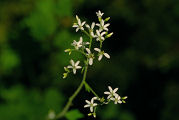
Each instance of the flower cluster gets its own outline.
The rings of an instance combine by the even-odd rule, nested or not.
[[[81,21],[79,17],[76,14],[76,21],[78,21],[74,23],[72,27],[76,28],[76,32],[80,31],[79,30],[87,35],[90,39],[89,41],[85,42],[84,41],[82,36],[80,36],[79,41],[73,40],[74,41],[70,44],[75,48],[71,49],[67,49],[64,51],[69,53],[69,55],[74,51],[82,53],[88,59],[84,62],[85,64],[83,65],[86,65],[86,63],[90,65],[93,65],[93,61],[95,58],[95,51],[97,52],[96,55],[98,57],[98,61],[102,61],[101,60],[103,57],[104,56],[109,59],[110,57],[110,55],[102,50],[102,45],[105,39],[111,37],[113,33],[112,32],[108,34],[109,29],[108,28],[110,24],[105,22],[109,21],[110,17],[104,19],[101,17],[105,14],[100,11],[96,12],[98,19],[98,23],[92,22],[92,24],[90,25],[85,22],[87,21]],[[74,60],[70,60],[70,64],[72,64],[67,66],[68,67],[64,67],[65,71],[64,75],[63,73],[63,78],[66,78],[68,75],[68,73],[73,72],[75,75],[77,70],[82,68],[83,67],[79,65],[80,61],[77,61],[75,64]],[[100,48],[92,48],[92,43],[95,39],[98,42],[100,42],[99,47]]]
[[[65,52],[69,53],[69,56],[73,51],[81,53],[86,58],[83,63],[78,60],[75,60],[71,59],[70,61],[70,65],[64,67],[65,73],[63,73],[63,78],[66,78],[70,72],[71,73],[76,74],[78,69],[82,69],[81,73],[83,73],[83,79],[80,85],[77,90],[76,90],[72,96],[73,100],[77,94],[78,94],[82,87],[84,85],[86,89],[88,92],[92,92],[95,96],[90,101],[86,100],[84,101],[88,104],[84,105],[84,108],[90,107],[90,113],[87,115],[91,116],[96,117],[96,109],[99,105],[103,105],[107,104],[112,101],[114,104],[118,104],[125,103],[125,99],[127,99],[127,97],[123,97],[119,96],[116,92],[117,92],[118,88],[113,89],[109,86],[108,85],[109,91],[104,92],[105,95],[109,95],[105,98],[104,97],[100,98],[98,96],[87,83],[85,80],[86,80],[86,74],[88,66],[89,65],[93,65],[93,62],[96,57],[100,62],[102,60],[103,56],[109,59],[110,55],[104,51],[102,47],[105,40],[113,35],[113,31],[109,33],[109,28],[110,24],[108,22],[110,18],[111,17],[108,17],[104,19],[103,18],[104,13],[100,12],[99,10],[96,14],[98,18],[98,22],[92,22],[90,25],[85,22],[87,21],[81,21],[79,17],[76,14],[76,22],[72,25],[74,26],[71,27],[76,28],[76,32],[80,31],[89,37],[89,41],[85,40],[83,40],[83,36],[80,36],[79,40],[74,40],[71,44],[73,48],[66,49]],[[67,110],[72,100],[70,100],[66,106],[66,107],[62,113],[63,115]],[[98,47],[94,47],[92,46],[94,42],[100,43]],[[82,64],[84,65],[79,65]]]
[[[97,106],[107,104],[112,101],[113,102],[115,103],[113,104],[118,104],[119,102],[119,104],[123,103],[127,103],[125,101],[126,98],[127,100],[127,96],[123,97],[119,96],[116,92],[117,92],[118,88],[115,88],[114,90],[110,87],[112,86],[108,86],[109,91],[104,92],[104,94],[108,95],[108,96],[105,100],[103,96],[102,98],[96,97],[94,97],[90,100],[92,101],[85,100],[86,104],[87,103],[84,107],[84,108],[89,107],[90,109],[90,113],[87,115],[89,116],[93,115],[93,117],[96,117],[96,110]],[[96,103],[93,101],[96,100]]]

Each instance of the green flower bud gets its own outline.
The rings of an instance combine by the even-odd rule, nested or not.
[[[93,113],[89,113],[88,116],[91,116],[92,114]]]
[[[107,17],[105,20],[105,22],[109,21],[110,19],[110,17]]]
[[[112,32],[105,37],[108,38],[112,36],[113,34],[113,32]]]
[[[71,49],[66,49],[65,52],[69,52],[69,56],[71,53]]]
[[[122,99],[127,99],[129,97],[126,96],[124,97],[120,98]]]
[[[63,79],[65,79],[67,77],[68,73],[63,73]]]

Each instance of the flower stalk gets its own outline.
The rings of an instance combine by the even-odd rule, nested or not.
[[[96,12],[98,19],[99,23],[95,24],[95,22],[92,22],[91,27],[85,22],[87,21],[81,21],[80,19],[76,14],[76,19],[77,21],[78,22],[74,23],[72,27],[76,28],[76,32],[80,31],[89,37],[89,41],[87,42],[83,42],[83,37],[81,36],[78,42],[75,39],[71,45],[75,48],[73,49],[66,49],[65,52],[69,53],[70,56],[73,51],[74,51],[78,52],[82,54],[86,57],[86,60],[84,60],[84,66],[79,66],[80,62],[78,59],[75,63],[75,61],[71,59],[70,62],[71,65],[69,65],[66,67],[64,67],[66,73],[63,73],[63,78],[66,78],[70,72],[71,73],[76,74],[79,69],[82,69],[81,73],[83,74],[83,77],[81,82],[75,91],[68,100],[68,101],[61,112],[56,115],[49,114],[50,118],[54,117],[54,119],[59,119],[65,116],[69,109],[72,104],[73,101],[77,96],[80,92],[84,86],[88,92],[90,92],[96,97],[94,97],[89,101],[90,100],[86,100],[84,101],[88,104],[84,105],[85,109],[86,107],[90,108],[90,113],[87,115],[90,116],[96,117],[96,110],[99,105],[103,105],[107,104],[111,101],[115,102],[114,103],[114,104],[118,104],[125,103],[125,99],[127,99],[127,97],[121,97],[116,93],[118,89],[118,88],[113,89],[109,86],[108,85],[109,91],[103,92],[109,96],[105,99],[104,97],[99,97],[86,81],[87,73],[89,65],[93,66],[93,61],[96,57],[94,56],[97,55],[98,57],[98,62],[99,60],[100,62],[103,57],[104,56],[109,59],[110,55],[102,50],[102,47],[104,40],[112,36],[113,32],[112,31],[109,35],[108,33],[109,29],[108,30],[109,23],[104,23],[106,22],[111,18],[109,17],[103,20],[102,16],[105,14],[100,11]],[[93,39],[96,39],[97,42],[99,42],[99,47],[97,48],[92,47]],[[88,30],[88,32],[86,31],[84,25]],[[96,30],[95,27],[99,27]],[[95,52],[96,50],[97,54]]]

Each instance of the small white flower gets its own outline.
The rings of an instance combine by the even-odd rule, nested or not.
[[[87,103],[84,107],[84,108],[89,107],[90,107],[90,111],[93,112],[94,107],[97,106],[97,103],[94,103],[94,98],[92,98],[91,101],[85,100],[86,104]]]
[[[77,23],[74,23],[72,27],[76,27],[76,33],[79,29],[84,30],[83,25],[87,22],[85,21],[81,23],[81,21],[77,15],[76,14]]]
[[[96,38],[97,36],[96,40],[98,41],[102,41],[100,40],[104,41],[106,39],[102,36],[107,32],[102,32],[101,34],[99,30],[96,30]]]
[[[93,49],[99,53],[98,56],[99,54],[98,61],[100,61],[102,59],[103,55],[107,58],[109,59],[110,58],[109,54],[104,52],[105,51],[101,51],[99,48],[95,48]]]
[[[68,68],[72,68],[73,69],[73,73],[76,74],[76,70],[79,69],[83,68],[82,67],[77,65],[81,62],[79,61],[76,62],[76,63],[72,60],[70,60],[71,66],[70,65],[66,67]]]
[[[49,119],[52,120],[54,119],[56,115],[54,111],[52,110],[50,110],[48,116]]]
[[[115,88],[114,90],[110,87],[112,86],[108,86],[109,91],[104,92],[104,94],[107,94],[108,95],[107,99],[111,99],[110,98],[115,96],[119,94],[115,93],[117,92],[118,88]]]
[[[104,13],[103,14],[100,10],[97,12],[96,13],[98,17],[98,18],[102,18],[102,17]]]
[[[114,95],[116,96],[109,99],[113,101],[114,101],[115,104],[119,103],[120,105],[122,103],[121,98],[119,95]]]
[[[82,47],[83,38],[81,36],[80,39],[77,43],[75,40],[74,40],[72,44],[72,46],[74,46],[77,51],[80,47]]]
[[[91,52],[89,48],[86,48],[87,54],[87,55],[89,58],[89,65],[92,65],[93,63],[94,56]]]
[[[107,31],[108,31],[108,28],[107,28],[110,24],[109,23],[105,24],[103,18],[100,23],[101,24],[98,23],[95,25],[99,26],[100,29],[99,30],[100,32],[104,30]]]
[[[86,26],[87,27],[89,31],[91,36],[94,37],[95,37],[95,35],[93,31],[93,30],[95,26],[95,22],[94,21],[91,25],[91,28],[87,23]]]

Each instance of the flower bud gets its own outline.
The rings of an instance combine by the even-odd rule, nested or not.
[[[105,20],[105,22],[109,21],[110,19],[110,17],[107,17]]]
[[[113,32],[109,33],[106,37],[107,38],[111,37],[113,34]]]
[[[89,113],[88,116],[91,116],[92,114],[93,113]]]
[[[63,73],[63,79],[65,79],[67,77],[68,73]]]
[[[121,98],[123,99],[127,99],[129,97],[126,96],[124,97]]]

